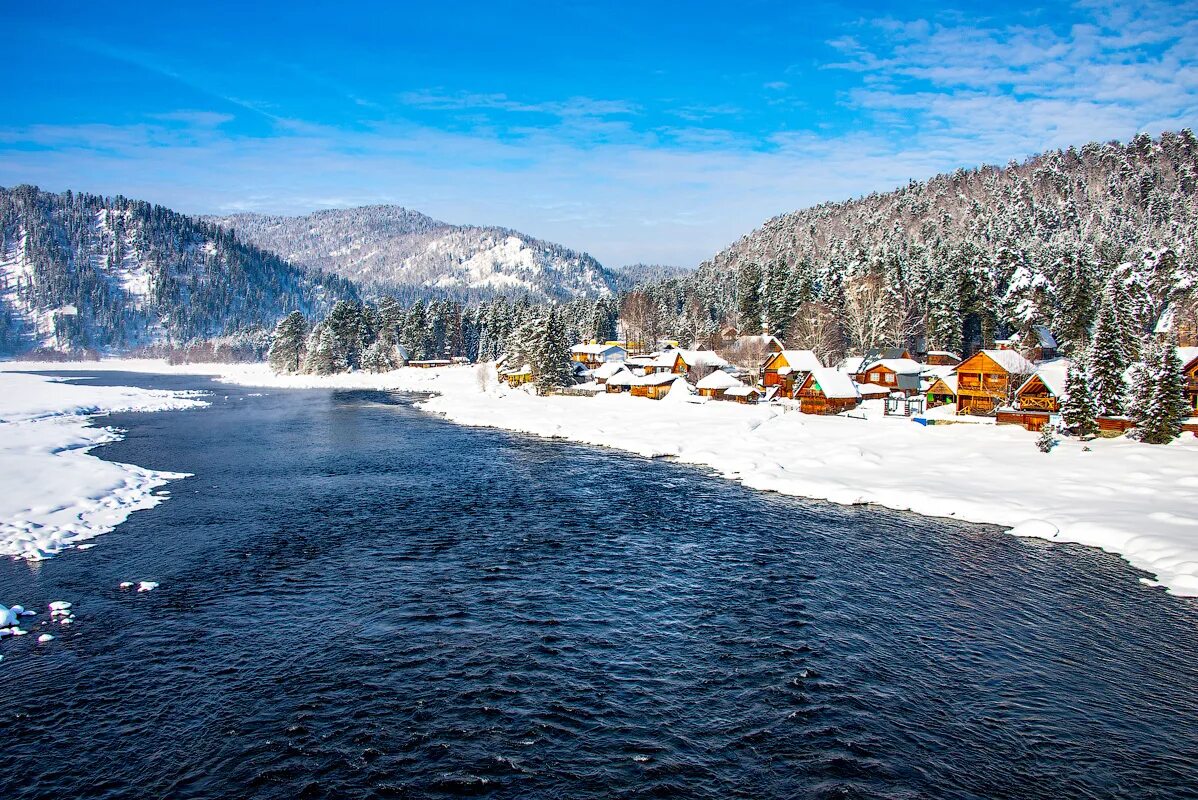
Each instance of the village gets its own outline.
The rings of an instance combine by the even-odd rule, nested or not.
[[[851,356],[827,366],[813,350],[789,349],[771,334],[742,335],[734,327],[724,331],[728,344],[722,351],[682,347],[678,340],[661,340],[651,349],[636,341],[584,342],[569,349],[575,384],[561,391],[568,395],[625,394],[650,401],[670,396],[692,402],[770,403],[805,414],[848,416],[863,419],[866,409],[890,417],[907,417],[922,425],[965,422],[1019,425],[1034,433],[1060,424],[1071,361],[1059,353],[1057,341],[1046,327],[1035,328],[1036,341],[1024,343],[1017,337],[996,340],[994,348],[982,349],[966,357],[947,351],[912,352],[908,347],[879,348],[861,356]],[[1183,368],[1186,400],[1191,415],[1181,429],[1198,436],[1198,347],[1176,347]],[[531,365],[508,365],[502,356],[497,362],[499,378],[513,389],[533,383]],[[1135,425],[1128,415],[1098,415],[1095,419],[1098,435],[1119,435]]]

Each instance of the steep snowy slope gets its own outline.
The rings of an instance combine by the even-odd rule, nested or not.
[[[0,353],[33,348],[119,350],[160,341],[180,342],[270,325],[295,308],[310,314],[323,313],[335,299],[356,297],[356,289],[345,279],[299,268],[239,240],[228,231],[141,201],[71,193],[51,194],[27,185],[0,190]]]
[[[565,300],[610,294],[616,286],[615,277],[590,256],[510,230],[495,227],[453,226],[398,206],[373,206],[350,209],[321,211],[298,218],[244,214],[208,219],[238,232],[242,237],[295,263],[336,273],[373,289],[411,295],[445,295],[465,299],[487,298],[499,294],[530,295],[537,299]]]

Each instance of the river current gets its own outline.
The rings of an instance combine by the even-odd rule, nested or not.
[[[365,391],[280,391],[223,386],[202,378],[98,373],[94,382],[213,391],[209,409],[106,417],[128,437],[93,451],[102,458],[195,475],[164,487],[172,499],[131,519],[87,548],[37,564],[0,561],[0,603],[74,601],[77,621],[44,646],[28,636],[1,642],[0,798],[605,798],[609,797],[1166,798],[1198,796],[1198,605],[1139,584],[1140,574],[1110,554],[1006,536],[996,528],[761,494],[689,467],[496,431],[461,428],[415,409],[413,396]],[[118,590],[127,579],[161,583],[148,594]]]

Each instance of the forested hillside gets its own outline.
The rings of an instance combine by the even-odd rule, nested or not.
[[[1112,142],[1047,153],[1005,166],[964,170],[847,202],[828,203],[773,218],[702,265],[693,277],[664,281],[630,298],[634,327],[702,337],[729,319],[750,330],[762,325],[797,344],[830,352],[865,349],[880,344],[912,344],[947,350],[976,349],[1001,336],[1046,324],[1069,351],[1088,341],[1104,297],[1111,296],[1120,333],[1130,348],[1161,322],[1192,314],[1198,275],[1195,241],[1198,219],[1198,141],[1190,130],[1154,138],[1141,134],[1125,145]]]
[[[33,348],[120,350],[155,342],[182,342],[271,326],[292,309],[315,315],[326,312],[337,299],[357,297],[355,287],[344,279],[295,267],[272,254],[240,242],[232,232],[142,201],[74,193],[53,194],[28,186],[0,190],[0,351],[11,352]]]
[[[447,298],[465,301],[527,295],[538,301],[560,301],[611,294],[617,288],[614,276],[590,256],[504,228],[450,225],[398,206],[373,206],[340,210],[329,210],[296,217],[244,214],[208,219],[236,231],[247,240],[294,263],[347,276],[374,294],[396,296],[403,300]]]

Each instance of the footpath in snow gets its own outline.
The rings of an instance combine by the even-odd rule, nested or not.
[[[0,365],[0,554],[38,560],[111,530],[136,510],[150,508],[165,499],[153,490],[186,474],[148,470],[132,465],[107,462],[89,454],[91,447],[120,439],[119,432],[90,424],[94,416],[121,411],[157,411],[206,405],[188,393],[68,384],[47,377],[6,371],[30,366],[8,363]],[[41,365],[46,369],[56,369],[56,365]]]
[[[160,362],[103,362],[104,368],[162,372],[217,372],[226,383],[284,388],[365,388],[435,393],[420,406],[459,424],[490,427],[622,449],[648,457],[668,457],[709,468],[753,488],[846,504],[867,503],[928,515],[1009,526],[1015,534],[1094,546],[1120,555],[1178,595],[1198,596],[1198,439],[1188,435],[1165,447],[1119,439],[1082,442],[1066,439],[1048,455],[1037,450],[1034,435],[1017,426],[962,424],[921,426],[908,419],[883,417],[866,403],[868,419],[810,416],[771,405],[747,406],[724,402],[692,403],[668,396],[659,402],[617,394],[592,397],[537,397],[496,384],[493,371],[471,367],[424,369],[407,368],[380,375],[276,376],[264,365],[168,367]]]

